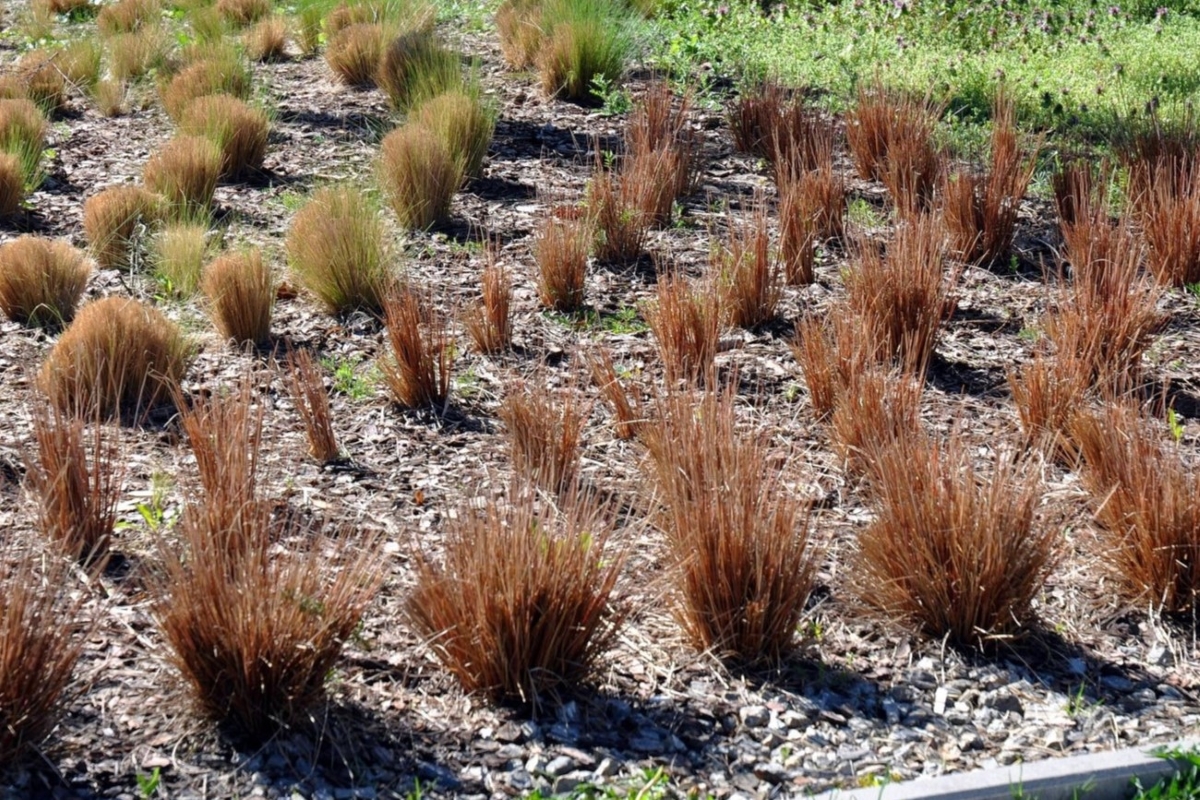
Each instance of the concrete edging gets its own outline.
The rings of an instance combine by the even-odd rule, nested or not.
[[[1015,796],[1037,800],[1125,800],[1130,796],[1132,780],[1137,777],[1146,788],[1173,774],[1177,766],[1175,762],[1153,756],[1149,753],[1152,748],[1133,748],[1013,764],[1008,766],[846,791],[835,790],[820,796],[821,800],[1012,800]],[[1200,747],[1200,739],[1184,739],[1164,746],[1168,749],[1188,750]]]

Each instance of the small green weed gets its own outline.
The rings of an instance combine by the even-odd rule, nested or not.
[[[1200,750],[1193,748],[1188,750],[1172,749],[1161,749],[1152,753],[1157,757],[1170,760],[1178,764],[1175,772],[1169,779],[1165,779],[1146,790],[1136,778],[1133,783],[1136,790],[1133,800],[1192,800],[1200,796]]]
[[[602,74],[596,74],[592,79],[591,88],[592,94],[601,101],[600,115],[608,117],[621,115],[626,113],[631,109],[632,104],[628,93],[613,80]]]
[[[144,798],[150,798],[157,793],[160,783],[161,777],[160,768],[155,767],[149,775],[138,774],[136,778],[140,795]]]
[[[1181,416],[1176,412],[1174,408],[1167,408],[1167,423],[1172,437],[1177,443],[1181,441],[1184,433],[1184,425]]]
[[[334,391],[356,401],[368,399],[374,395],[379,376],[377,368],[360,369],[360,361],[326,357],[321,359],[321,365],[333,375],[332,386]]]
[[[862,228],[876,228],[885,224],[886,220],[883,214],[864,198],[855,198],[847,205],[846,218],[848,222]]]

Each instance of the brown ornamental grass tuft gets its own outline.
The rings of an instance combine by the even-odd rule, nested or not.
[[[173,395],[191,360],[192,347],[177,326],[152,307],[136,300],[112,296],[86,304],[49,353],[38,374],[38,384],[52,405],[63,413],[93,415],[103,418],[136,417]]]
[[[1188,177],[1171,178],[1167,175],[1158,175],[1142,199],[1141,223],[1148,247],[1147,265],[1159,283],[1165,286],[1184,287],[1200,282],[1200,169],[1193,169]]]
[[[159,202],[155,196],[142,187],[127,185],[109,187],[87,199],[83,208],[83,221],[84,231],[94,256],[101,267],[107,269],[131,268],[136,258],[135,244],[141,230],[159,215]]]
[[[52,328],[62,327],[73,319],[81,296],[92,273],[92,265],[83,253],[64,241],[44,239],[32,236],[23,236],[0,246],[0,309],[11,320],[33,326]]]
[[[950,236],[952,249],[962,260],[992,266],[1010,252],[1020,204],[1032,178],[1040,145],[1027,155],[1023,152],[1016,124],[1016,106],[1012,99],[1002,92],[997,95],[993,110],[990,163],[988,172],[984,175],[961,173],[946,181],[943,190],[944,200],[943,217]]]
[[[496,700],[515,700],[538,707],[561,691],[573,689],[594,675],[599,659],[613,646],[627,611],[613,597],[626,554],[609,543],[613,526],[611,510],[578,493],[558,506],[542,501],[529,489],[516,488],[508,499],[488,498],[482,507],[465,507],[452,519],[441,562],[418,552],[417,583],[406,604],[406,618],[466,691],[482,693]]]
[[[372,313],[382,313],[386,293],[391,289],[394,280],[386,234],[378,210],[364,194],[348,186],[333,186],[316,190],[309,201],[294,217],[286,239],[286,248],[291,268],[303,286],[315,295],[331,314],[341,314],[359,309]]]
[[[8,154],[15,157],[19,161],[20,185],[28,189],[37,188],[41,181],[41,163],[45,149],[49,126],[42,111],[32,102],[26,99],[0,99],[0,155]]]
[[[496,111],[476,93],[450,89],[420,104],[413,113],[414,120],[434,133],[447,147],[462,174],[469,179],[481,177],[483,163],[495,129]]]
[[[123,455],[107,430],[97,422],[89,427],[84,417],[66,414],[41,405],[33,411],[33,431],[38,457],[29,464],[28,480],[39,503],[39,523],[43,536],[72,560],[94,564],[103,563],[109,549],[117,517],[117,509],[125,471]]]
[[[380,183],[401,225],[410,229],[425,229],[448,219],[453,196],[462,182],[464,161],[456,158],[442,136],[419,122],[409,122],[388,134],[382,142],[379,169]]]
[[[235,26],[242,27],[258,21],[271,13],[272,7],[272,0],[217,0],[216,9],[223,19]]]
[[[587,356],[586,361],[593,382],[613,414],[613,432],[618,439],[631,439],[637,436],[639,430],[644,421],[640,397],[627,391],[622,383],[616,367],[613,362],[611,352],[601,345]]]
[[[796,647],[796,633],[815,580],[817,559],[810,543],[807,506],[791,492],[762,431],[739,432],[732,391],[700,391],[690,390],[668,391],[658,399],[654,423],[643,428],[642,437],[648,450],[653,506],[659,509],[655,522],[666,541],[676,617],[695,648],[741,664],[777,663]]]
[[[96,20],[99,31],[103,36],[109,36],[136,31],[153,23],[161,17],[162,8],[159,0],[117,0],[117,2],[108,4],[101,8]]]
[[[304,427],[310,455],[322,465],[337,461],[341,455],[332,423],[332,415],[328,394],[321,371],[309,350],[302,349],[288,355],[289,384],[292,398]]]
[[[511,315],[512,287],[511,277],[506,267],[500,266],[492,258],[480,275],[482,298],[464,317],[464,325],[478,352],[486,354],[501,353],[512,346],[512,319]]]
[[[497,9],[494,19],[503,58],[509,67],[515,70],[524,70],[534,65],[543,39],[540,16],[541,12],[541,0],[504,0]]]
[[[521,380],[508,385],[498,414],[507,431],[515,471],[524,481],[553,493],[563,493],[575,483],[578,472],[582,432],[590,413],[590,407],[581,402],[573,385],[555,391],[545,387],[531,387]]]
[[[898,625],[965,648],[986,647],[1021,634],[1034,619],[1033,604],[1059,555],[1059,531],[1038,524],[1034,516],[1041,497],[1040,472],[1035,466],[997,449],[986,472],[980,472],[974,451],[956,431],[944,443],[918,437],[900,438],[872,454],[875,519],[859,534],[852,575],[856,593],[866,605]]]
[[[259,744],[281,731],[310,725],[314,709],[324,700],[326,684],[345,643],[351,639],[383,578],[376,538],[345,529],[332,536],[317,523],[271,517],[272,504],[258,494],[262,416],[250,407],[253,399],[247,383],[227,396],[210,398],[185,415],[183,424],[193,442],[205,441],[210,475],[203,494],[188,504],[180,521],[179,543],[157,540],[162,569],[150,583],[153,611],[173,661],[200,712],[239,740]],[[212,405],[234,406],[214,412]]]
[[[533,255],[538,271],[537,287],[539,298],[543,305],[556,311],[571,313],[583,307],[586,284],[588,255],[592,236],[591,221],[585,217],[563,218],[551,214],[545,217],[533,245]]]
[[[1128,404],[1109,403],[1096,411],[1077,415],[1071,428],[1084,460],[1083,480],[1093,499],[1097,529],[1094,556],[1104,566],[1126,601],[1170,614],[1194,614],[1200,599],[1200,509],[1195,502],[1200,482],[1195,470],[1186,463],[1178,447],[1163,440],[1165,435]]]
[[[396,109],[408,111],[447,92],[460,92],[465,88],[462,62],[459,55],[445,48],[437,37],[429,30],[415,30],[401,33],[383,47],[374,78]]]
[[[228,179],[236,178],[261,168],[266,151],[270,125],[265,112],[229,95],[210,95],[193,100],[182,113],[179,128],[182,133],[206,138],[218,147],[222,154],[221,177]]]
[[[223,166],[224,156],[220,147],[206,137],[183,134],[177,134],[147,161],[143,170],[143,178],[147,189],[163,197],[172,215],[180,219],[203,219],[209,212]]]
[[[8,217],[17,212],[20,208],[25,196],[25,183],[20,159],[16,155],[0,152],[0,218]]]
[[[364,88],[374,86],[382,53],[388,33],[383,25],[377,24],[358,23],[347,26],[330,35],[325,54],[325,60],[338,79],[347,86]]]
[[[726,243],[714,250],[710,260],[710,268],[721,286],[721,305],[731,325],[750,329],[774,319],[782,294],[783,265],[771,248],[769,221],[765,199],[760,196],[755,198],[744,219],[731,218]]]
[[[273,15],[259,21],[243,35],[243,41],[248,57],[254,62],[270,62],[285,59],[288,34],[288,23],[285,17],[278,15]]]
[[[784,265],[784,275],[789,285],[804,285],[812,283],[815,279],[813,268],[817,244],[831,238],[841,238],[844,230],[845,188],[843,179],[831,166],[816,170],[797,173],[789,171],[778,178],[779,251]]]
[[[203,57],[186,66],[160,87],[160,93],[164,109],[173,120],[180,120],[184,112],[195,99],[209,95],[225,94],[244,100],[249,96],[251,88],[251,73],[236,50],[214,49],[208,57]]]
[[[391,360],[383,365],[383,376],[394,401],[405,408],[440,408],[446,404],[449,397],[453,357],[452,340],[447,321],[433,305],[431,299],[410,288],[402,288],[386,300],[385,317],[388,340],[391,347]]]
[[[260,347],[268,343],[276,288],[271,269],[258,248],[251,248],[241,252],[226,254],[216,259],[205,268],[201,287],[208,300],[214,325],[225,340],[232,340],[236,345],[249,344]]]
[[[85,624],[81,614],[81,599],[90,596],[86,591],[71,591],[72,574],[66,561],[56,555],[44,554],[31,542],[11,533],[0,540],[0,654],[0,766],[10,769],[33,752],[53,730],[58,720],[62,698],[71,680],[74,667],[82,648]]]
[[[645,317],[654,335],[667,382],[673,384],[681,380],[696,383],[708,380],[715,372],[715,362],[721,328],[721,299],[716,285],[711,281],[693,283],[681,275],[667,273],[658,278],[655,297],[645,308]]]

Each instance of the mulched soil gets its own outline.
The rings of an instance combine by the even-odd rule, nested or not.
[[[1117,603],[1089,553],[1087,501],[1075,475],[1047,465],[1042,519],[1063,528],[1069,551],[1039,600],[1040,628],[1030,640],[989,658],[967,655],[861,617],[844,589],[843,556],[870,515],[859,485],[843,473],[811,411],[787,343],[793,320],[841,295],[842,251],[822,252],[815,286],[787,290],[779,324],[726,334],[720,367],[741,376],[746,416],[768,427],[798,490],[823,501],[814,526],[826,554],[808,628],[817,635],[798,659],[770,674],[734,674],[688,647],[665,612],[659,539],[643,526],[622,532],[633,553],[624,590],[637,609],[596,683],[532,716],[467,697],[399,619],[417,546],[437,554],[446,515],[475,494],[503,484],[510,464],[496,409],[506,383],[519,375],[584,392],[595,400],[582,461],[587,479],[634,504],[642,481],[639,448],[613,437],[610,416],[584,375],[580,350],[600,342],[645,386],[660,376],[652,337],[641,325],[616,333],[602,320],[651,296],[657,264],[700,274],[728,214],[769,183],[764,166],[735,152],[720,109],[697,109],[695,124],[703,133],[703,177],[674,227],[654,232],[648,248],[656,257],[626,270],[592,269],[586,297],[603,322],[576,327],[540,310],[529,247],[539,219],[560,197],[580,198],[597,148],[615,148],[624,120],[542,97],[532,76],[504,72],[493,33],[446,33],[456,47],[481,59],[483,81],[503,109],[484,173],[457,196],[451,226],[405,237],[403,271],[453,312],[474,302],[489,239],[516,277],[514,354],[485,358],[460,347],[450,405],[436,412],[400,411],[389,403],[373,365],[387,353],[383,331],[367,318],[332,319],[304,294],[282,297],[276,308],[272,352],[237,353],[221,343],[198,306],[155,299],[155,283],[143,275],[99,271],[88,289],[89,299],[117,292],[155,301],[204,345],[184,390],[207,393],[251,373],[267,411],[265,461],[273,492],[295,509],[386,535],[387,584],[333,680],[330,705],[308,729],[282,735],[258,751],[240,751],[192,713],[152,621],[141,575],[154,558],[152,538],[137,511],[164,484],[168,520],[196,485],[194,463],[171,424],[122,429],[126,499],[118,544],[125,568],[86,587],[95,619],[61,723],[37,760],[8,779],[7,796],[138,797],[138,778],[158,769],[169,797],[392,797],[419,787],[426,795],[495,796],[566,790],[580,783],[646,783],[646,771],[662,767],[679,790],[762,797],[974,768],[980,765],[1171,740],[1200,725],[1196,636]],[[380,137],[395,121],[381,93],[340,87],[320,57],[255,66],[256,86],[270,97],[276,112],[265,171],[251,183],[220,187],[216,200],[227,243],[259,242],[283,270],[282,238],[301,195],[335,179],[369,184]],[[933,431],[960,426],[982,455],[1019,427],[1005,387],[1005,370],[1028,357],[1033,345],[1018,333],[1038,323],[1058,240],[1049,204],[1030,199],[1023,208],[1015,272],[965,269],[957,312],[945,326],[922,406],[924,420]],[[23,215],[0,224],[0,242],[29,231],[83,244],[80,210],[84,199],[105,186],[138,180],[146,158],[171,135],[173,126],[153,101],[125,116],[106,120],[79,97],[53,128],[49,176]],[[29,450],[33,371],[54,340],[5,321],[0,338],[0,529],[31,529],[36,517],[19,479]],[[355,368],[370,388],[362,398],[334,393],[334,425],[350,462],[322,469],[308,458],[278,355],[300,345]],[[1200,443],[1199,340],[1195,299],[1171,293],[1171,324],[1148,355],[1150,372],[1173,387],[1189,452]],[[852,180],[852,192],[887,218],[882,187]],[[0,63],[16,57],[11,41],[2,42]],[[647,81],[636,75],[628,87],[636,97]]]

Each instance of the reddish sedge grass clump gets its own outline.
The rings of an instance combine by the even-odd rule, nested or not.
[[[321,372],[308,349],[302,349],[288,355],[289,379],[292,398],[304,427],[310,455],[321,464],[331,463],[340,459],[340,450],[333,427],[328,393]]]
[[[220,16],[228,22],[239,27],[243,27],[259,20],[271,13],[272,7],[270,0],[217,0],[216,9]]]
[[[492,260],[483,271],[480,277],[482,296],[478,304],[465,315],[464,324],[476,348],[480,353],[491,354],[503,352],[512,346],[512,320],[511,316],[512,286],[511,277],[507,269]]]
[[[67,100],[67,85],[62,66],[56,62],[55,54],[46,50],[37,49],[26,52],[19,60],[16,67],[16,73],[24,88],[24,95],[47,114],[52,116],[57,114],[65,108]]]
[[[106,269],[127,268],[132,265],[135,240],[140,228],[158,216],[159,203],[155,196],[142,187],[123,185],[108,188],[87,199],[83,208],[83,221],[84,231],[94,256],[101,267]]]
[[[504,0],[495,13],[495,23],[500,42],[502,56],[509,67],[515,70],[524,70],[534,65],[542,39],[542,31],[540,23],[541,0]]]
[[[1200,169],[1193,169],[1188,177],[1173,178],[1166,174],[1157,175],[1142,200],[1141,221],[1145,239],[1148,246],[1148,267],[1160,283],[1166,286],[1181,287],[1200,282]]]
[[[39,523],[43,536],[71,559],[87,563],[101,563],[108,552],[115,524],[121,487],[125,471],[121,453],[101,424],[93,424],[89,433],[85,419],[86,413],[70,415],[40,405],[33,413],[33,431],[38,457],[29,464],[29,481],[39,501]]]
[[[731,219],[727,239],[723,246],[715,250],[709,265],[721,284],[721,304],[730,324],[736,327],[753,328],[774,318],[782,295],[782,265],[772,252],[766,201],[761,197],[756,197],[746,217],[742,219]]]
[[[588,254],[592,236],[591,221],[584,217],[566,218],[550,215],[544,219],[533,246],[533,254],[538,270],[537,287],[540,301],[547,307],[557,311],[568,313],[576,311],[583,306],[586,283]]]
[[[1042,493],[1039,471],[1016,457],[997,452],[988,474],[979,473],[974,452],[955,431],[944,443],[921,438],[901,438],[871,455],[876,519],[859,534],[852,575],[857,594],[864,603],[897,624],[962,647],[981,647],[1019,635],[1034,618],[1033,604],[1058,556],[1058,531],[1037,525],[1034,514]]]
[[[106,5],[101,8],[96,20],[97,26],[101,34],[108,36],[136,31],[152,23],[160,18],[162,9],[159,0],[118,0],[118,2]]]
[[[179,126],[182,133],[206,138],[219,148],[222,154],[221,177],[231,179],[261,168],[266,150],[270,126],[266,115],[262,110],[251,107],[243,101],[228,95],[210,95],[193,100],[182,113]]]
[[[874,477],[874,455],[879,449],[904,439],[921,438],[920,407],[923,385],[911,375],[877,366],[870,366],[848,375],[836,396],[828,427],[830,439],[844,466],[851,475]]]
[[[1097,387],[1104,393],[1122,394],[1141,386],[1142,356],[1166,321],[1166,315],[1157,308],[1163,290],[1140,276],[1145,250],[1132,228],[1123,223],[1111,229],[1095,227],[1092,232],[1106,235],[1103,248],[1094,246],[1088,254],[1091,260],[1080,260],[1073,266],[1077,278],[1063,289],[1060,303],[1045,317],[1044,326],[1059,363],[1078,362],[1080,374],[1087,376],[1087,385]]]
[[[72,576],[67,563],[55,555],[46,556],[31,542],[10,533],[0,539],[0,652],[0,766],[8,769],[30,754],[53,730],[59,717],[60,701],[70,682],[83,642],[80,614],[81,599],[89,593],[68,591]]]
[[[388,299],[385,304],[385,321],[393,358],[382,366],[384,379],[395,402],[406,408],[440,407],[446,403],[449,396],[453,355],[451,338],[445,318],[433,306],[429,299],[412,289],[404,288]]]
[[[192,348],[178,327],[154,308],[136,300],[112,296],[86,304],[49,353],[38,375],[38,384],[53,407],[67,414],[82,411],[103,418],[138,415],[172,395],[186,371],[191,358]]]
[[[853,378],[875,362],[876,344],[865,335],[865,328],[861,320],[841,305],[832,309],[825,319],[810,314],[798,321],[791,347],[794,356],[801,369],[808,391],[810,405],[817,421],[827,420],[835,409],[840,398]]]
[[[347,86],[363,88],[374,86],[387,35],[386,29],[380,24],[357,23],[347,26],[331,34],[325,53],[326,62],[339,80]]]
[[[778,213],[780,221],[779,247],[788,285],[803,285],[812,283],[815,278],[813,270],[816,247],[819,241],[842,237],[845,206],[845,185],[839,173],[830,167],[798,173],[788,170],[778,178]]]
[[[1090,371],[1084,362],[1066,356],[1056,359],[1044,351],[1035,354],[1032,360],[1020,368],[1009,372],[1007,380],[1027,446],[1041,448],[1059,463],[1072,466],[1076,463],[1079,453],[1070,431],[1071,420],[1091,391]]]
[[[783,471],[771,466],[772,456],[762,433],[739,434],[732,392],[668,391],[658,400],[654,424],[643,428],[654,489],[653,504],[661,508],[656,523],[665,537],[674,589],[675,614],[696,648],[742,664],[777,663],[794,648],[796,631],[814,582],[817,559],[809,542],[807,507],[786,488]]]
[[[955,306],[953,290],[957,275],[947,275],[945,266],[946,234],[939,220],[928,215],[909,219],[898,227],[884,254],[872,243],[865,241],[860,244],[858,262],[847,271],[845,278],[849,308],[863,320],[869,334],[883,355],[911,373],[923,375],[935,348],[941,323],[952,313]]]
[[[286,239],[286,248],[291,267],[302,285],[316,296],[330,313],[339,314],[359,309],[372,313],[382,312],[384,298],[394,282],[386,236],[378,210],[362,193],[348,186],[318,188],[307,203],[294,217]]]
[[[1160,190],[1168,192],[1186,187],[1198,178],[1197,173],[1200,163],[1200,129],[1194,109],[1189,108],[1177,119],[1165,121],[1154,111],[1145,119],[1125,119],[1123,125],[1116,129],[1113,144],[1118,157],[1127,170],[1128,176],[1126,195],[1130,200],[1135,216],[1140,216],[1147,202]]]
[[[246,383],[227,397],[204,400],[183,419],[191,442],[201,442],[203,494],[186,508],[181,520],[179,545],[158,540],[162,570],[150,584],[157,623],[170,649],[171,658],[192,695],[199,712],[219,724],[236,737],[258,744],[283,729],[305,724],[324,697],[325,684],[345,642],[351,638],[382,579],[375,539],[343,532],[331,537],[313,523],[272,519],[272,505],[258,495],[262,419]]]
[[[631,439],[636,436],[643,420],[640,399],[636,396],[631,396],[622,385],[610,351],[603,347],[599,347],[587,356],[587,365],[593,382],[614,415],[613,431],[617,439]]]
[[[645,307],[645,317],[655,337],[666,380],[670,384],[683,380],[694,383],[704,380],[714,371],[721,327],[721,310],[719,294],[711,281],[701,285],[694,284],[681,275],[667,273],[659,277],[654,300]]]
[[[625,205],[640,209],[648,224],[662,225],[670,221],[674,201],[692,190],[696,174],[696,160],[699,147],[699,136],[690,126],[692,98],[686,94],[676,102],[673,92],[665,82],[655,82],[650,85],[632,109],[625,133],[627,154],[621,166],[623,192],[626,199]]]
[[[538,501],[534,492],[520,487],[506,502],[490,497],[483,508],[464,507],[452,520],[441,563],[419,552],[417,584],[406,604],[406,616],[414,628],[427,639],[433,652],[468,692],[480,692],[496,700],[515,700],[535,706],[559,690],[575,687],[592,676],[598,661],[614,643],[626,613],[613,597],[626,554],[609,544],[613,524],[611,511],[576,490],[559,507]]]
[[[41,182],[41,167],[49,126],[43,113],[35,104],[27,99],[11,99],[0,99],[0,155],[12,155],[18,160],[20,180],[11,184],[14,188],[33,189]]]
[[[1061,232],[1066,244],[1070,249],[1073,232],[1077,227],[1108,221],[1108,200],[1110,183],[1107,177],[1110,171],[1107,164],[1102,164],[1097,174],[1090,161],[1082,158],[1071,159],[1052,175],[1052,189]]]
[[[1200,477],[1185,462],[1177,446],[1166,443],[1160,433],[1132,406],[1110,402],[1098,411],[1077,415],[1071,428],[1084,458],[1083,480],[1093,498],[1098,534],[1094,556],[1104,565],[1127,601],[1169,614],[1195,613],[1200,595],[1200,509],[1194,501],[1200,488]]]
[[[587,204],[596,228],[595,254],[599,260],[614,264],[627,264],[636,262],[642,254],[648,229],[647,218],[637,203],[637,196],[629,196],[638,190],[633,181],[604,166],[601,156],[598,152],[592,178],[587,187]]]
[[[201,218],[208,213],[222,171],[224,156],[219,146],[201,136],[177,134],[146,162],[142,175],[148,190],[163,196],[176,217],[187,219]]]
[[[278,61],[286,57],[286,48],[288,33],[287,20],[283,17],[275,14],[260,21],[244,34],[243,41],[248,57],[252,60],[258,62],[267,62]]]
[[[984,265],[994,264],[1008,254],[1012,245],[1018,211],[1036,166],[1037,148],[1027,156],[1023,154],[1016,122],[1016,107],[1011,98],[1001,92],[996,99],[993,110],[990,163],[988,172],[984,175],[959,173],[945,183],[943,215],[951,240],[953,249],[963,260]]]
[[[379,169],[380,182],[401,225],[410,229],[426,229],[449,218],[451,202],[463,179],[463,162],[455,159],[445,140],[432,130],[419,122],[409,122],[388,134],[382,142]]]
[[[233,341],[239,345],[247,343],[261,347],[269,341],[271,321],[276,289],[270,266],[263,260],[261,251],[256,247],[241,252],[228,254],[216,259],[205,268],[201,284],[201,288],[208,300],[213,321],[223,339]]]
[[[929,142],[935,122],[942,110],[928,98],[920,99],[906,93],[884,87],[878,78],[872,84],[860,83],[855,104],[847,114],[846,129],[847,142],[859,176],[863,180],[881,179],[886,174],[890,151],[898,142]]]
[[[507,431],[515,470],[525,481],[554,493],[564,492],[576,481],[582,432],[591,408],[581,403],[572,385],[555,392],[544,387],[533,388],[519,381],[508,386],[498,414]]]
[[[23,236],[0,246],[0,309],[11,320],[33,326],[59,328],[73,319],[81,296],[92,273],[92,265],[83,252],[64,241]]]

